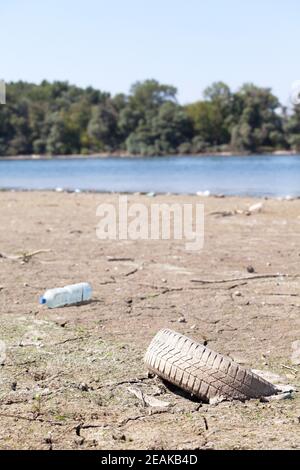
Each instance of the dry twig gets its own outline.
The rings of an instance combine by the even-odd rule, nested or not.
[[[205,284],[219,284],[231,282],[244,281],[248,281],[260,279],[277,278],[296,278],[300,276],[300,275],[296,275],[282,274],[279,273],[275,274],[264,274],[252,276],[236,278],[227,279],[213,280],[191,279],[191,282]]]

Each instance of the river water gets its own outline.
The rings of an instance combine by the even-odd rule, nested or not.
[[[232,157],[212,156],[207,157],[191,156],[132,158],[106,158],[100,159],[84,157],[79,159],[68,157],[62,159],[42,160],[0,160],[0,189],[51,189],[60,188],[72,190],[90,190],[108,192],[135,192],[184,193],[209,192],[214,194],[281,197],[288,196],[300,196],[300,156],[258,156],[236,156]]]

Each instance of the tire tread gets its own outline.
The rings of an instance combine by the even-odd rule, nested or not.
[[[215,352],[185,336],[168,329],[163,329],[154,337],[146,352],[144,360],[150,371],[196,396],[206,402],[215,397],[222,397],[228,399],[238,399],[243,400],[276,394],[277,390],[275,386],[258,376],[251,371],[244,368],[227,357]]]

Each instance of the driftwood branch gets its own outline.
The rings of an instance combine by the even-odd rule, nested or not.
[[[125,257],[108,257],[107,260],[109,262],[134,262],[134,259],[133,258]]]

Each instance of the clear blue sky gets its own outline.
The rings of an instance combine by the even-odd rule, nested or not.
[[[300,0],[253,0],[245,2],[238,0],[71,0],[0,0],[0,46],[0,77],[8,81],[21,79],[39,83],[42,79],[55,80],[66,80],[81,86],[93,86],[112,93],[128,92],[131,84],[137,80],[155,78],[162,82],[173,84],[179,89],[179,102],[184,103],[200,99],[204,88],[214,81],[223,80],[234,90],[243,83],[251,81],[261,86],[271,86],[283,103],[287,105],[291,83],[300,78],[299,54],[300,38]]]

